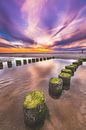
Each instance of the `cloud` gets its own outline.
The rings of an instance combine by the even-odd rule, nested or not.
[[[23,0],[21,0],[21,1],[20,3],[15,0],[1,0],[0,3],[0,31],[2,34],[2,35],[4,38],[12,41],[13,40],[17,40],[15,41],[20,40],[21,40],[27,43],[27,42],[31,43],[35,42],[33,40],[26,36],[25,35],[23,32],[23,31],[25,27],[25,22],[22,16],[21,9],[21,4],[23,4]],[[3,33],[4,33],[10,36],[12,38],[8,38],[8,36],[4,35],[7,37],[4,37]]]
[[[14,42],[19,42],[19,48],[22,41],[23,47],[28,47],[33,46],[37,47],[39,46],[44,47],[58,49],[62,47],[70,45],[69,46],[75,43],[86,39],[86,0],[39,0],[0,0],[0,37],[5,40],[9,41],[10,44],[7,45],[0,41],[0,46],[3,47],[7,46],[10,47],[14,46]],[[80,47],[79,44],[77,43],[78,45],[76,45]]]

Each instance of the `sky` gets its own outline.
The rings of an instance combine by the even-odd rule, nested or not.
[[[86,0],[0,0],[0,52],[48,52],[52,52],[68,50],[73,50],[78,51],[76,50],[86,49]]]

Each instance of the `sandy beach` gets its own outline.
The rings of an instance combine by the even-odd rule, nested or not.
[[[47,119],[45,120],[44,124],[40,129],[38,128],[34,128],[34,130],[86,130],[86,75],[85,77],[86,71],[86,63],[79,67],[75,74],[73,78],[72,76],[70,90],[66,91],[64,90],[60,98],[56,100],[51,98],[49,95],[48,91],[49,85],[49,80],[51,77],[58,76],[58,75],[63,67],[73,62],[74,61],[73,59],[69,60],[57,59],[53,59],[55,60],[46,61],[35,63],[29,64],[24,66],[7,69],[0,70],[0,130],[32,130],[31,128],[27,128],[24,123],[23,116],[23,106],[22,108],[24,96],[29,92],[33,90],[40,90],[44,92],[46,99],[46,103],[48,107],[49,111],[49,115]]]

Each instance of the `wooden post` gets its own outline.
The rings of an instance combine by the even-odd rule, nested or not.
[[[43,59],[46,60],[45,56]]]
[[[23,61],[24,66],[25,65],[27,64],[27,60],[25,58]]]
[[[16,60],[16,66],[21,66],[21,60]]]
[[[4,63],[0,62],[0,69],[3,69],[3,64]]]
[[[39,91],[33,91],[29,93],[24,97],[23,109],[24,115],[24,121],[26,125],[27,126],[31,127],[31,129],[37,128],[36,129],[40,126],[42,126],[39,124],[43,124],[45,119],[46,119],[46,117],[48,113],[48,111],[47,106],[45,101],[45,97],[43,93]]]
[[[32,59],[33,64],[35,61],[35,59]]]
[[[31,59],[28,59],[28,63],[31,63]]]
[[[40,61],[42,61],[42,58],[40,58]]]
[[[8,68],[12,68],[12,61],[7,61],[7,64]]]
[[[40,61],[38,60],[40,59],[36,58],[36,62]]]

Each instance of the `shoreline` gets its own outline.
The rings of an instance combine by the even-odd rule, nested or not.
[[[82,58],[86,58],[86,53],[83,53],[83,54],[80,52],[65,52],[61,53],[0,53],[0,57],[28,57],[26,58],[33,57],[37,58],[42,57],[46,57],[53,56],[59,59],[75,59]]]

